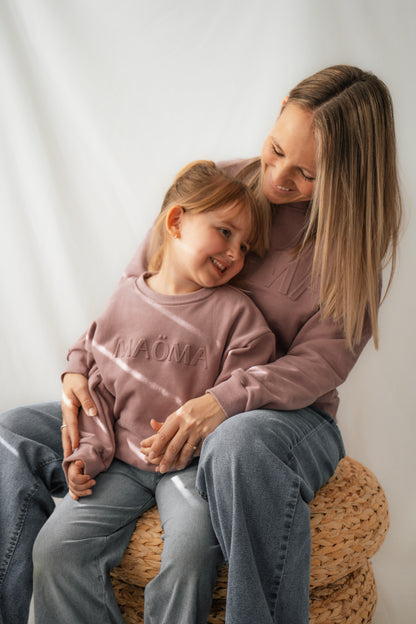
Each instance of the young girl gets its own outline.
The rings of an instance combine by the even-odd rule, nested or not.
[[[198,161],[181,170],[167,194],[153,234],[151,269],[139,277],[122,280],[103,313],[69,352],[66,372],[81,373],[88,377],[90,391],[99,410],[95,418],[80,414],[80,445],[64,462],[70,493],[45,525],[38,538],[34,553],[35,618],[43,624],[60,621],[91,622],[90,615],[112,612],[114,621],[122,622],[111,586],[109,572],[122,556],[138,517],[158,500],[162,521],[177,522],[184,533],[184,511],[192,523],[192,505],[207,505],[194,492],[195,462],[174,480],[172,476],[159,473],[140,450],[141,444],[173,410],[228,378],[234,371],[270,361],[274,356],[274,336],[252,301],[235,287],[224,286],[242,270],[248,249],[263,254],[268,233],[268,218],[244,184],[221,172],[212,162]],[[68,600],[68,591],[82,594],[84,582],[92,583],[95,576],[88,568],[102,565],[101,551],[115,546],[115,557],[110,568],[101,570],[108,579],[106,596],[97,587],[96,602],[89,614],[77,612],[79,600]],[[51,578],[47,559],[54,557],[73,570],[78,562],[77,578]],[[186,443],[195,452],[201,441],[190,436]],[[221,558],[213,537],[213,557]],[[176,493],[164,481],[175,483]]]

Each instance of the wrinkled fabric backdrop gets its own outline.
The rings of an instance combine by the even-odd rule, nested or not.
[[[283,96],[301,79],[324,66],[340,63],[354,64],[377,73],[389,86],[394,100],[403,193],[407,219],[396,278],[381,311],[381,345],[378,352],[369,344],[343,388],[339,420],[349,454],[373,470],[387,493],[391,515],[391,532],[373,561],[379,596],[375,624],[411,624],[415,610],[415,530],[414,463],[416,346],[415,241],[416,156],[414,63],[416,58],[414,31],[416,9],[413,0],[294,0],[290,1],[189,0],[0,0],[0,178],[1,408],[60,397],[60,376],[67,349],[99,312],[158,210],[164,193],[176,171],[190,159],[205,158],[216,160],[256,155],[277,114]]]

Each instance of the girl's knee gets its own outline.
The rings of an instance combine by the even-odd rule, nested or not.
[[[35,541],[33,549],[33,562],[35,575],[53,574],[63,565],[67,558],[67,553],[63,552],[65,549],[65,544],[58,538],[54,537],[53,533],[49,532],[47,523],[39,533]]]
[[[218,545],[216,537],[212,527],[209,514],[193,514],[192,511],[185,516],[180,514],[177,515],[175,521],[170,520],[164,524],[163,549],[163,559],[168,559],[177,564],[196,568],[205,561],[211,557],[213,552],[215,552]],[[208,507],[206,502],[203,502],[204,506]]]
[[[188,574],[192,573],[196,575],[203,574],[206,569],[215,569],[223,562],[222,553],[212,529],[208,533],[198,531],[198,527],[195,527],[193,531],[187,531],[186,533],[165,535],[162,556],[162,569],[167,570],[175,571],[175,575]]]
[[[54,570],[61,570],[64,565],[66,568],[71,566],[73,561],[74,565],[82,565],[82,560],[83,552],[88,552],[85,543],[72,529],[77,527],[71,522],[66,522],[64,518],[55,512],[44,525],[38,535],[35,541],[33,551],[33,560],[35,569],[42,570],[48,570],[48,574],[52,574]]]

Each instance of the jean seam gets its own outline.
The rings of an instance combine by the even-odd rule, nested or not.
[[[285,529],[289,529],[282,540],[282,545],[281,552],[275,575],[276,579],[271,588],[270,596],[272,604],[271,613],[274,619],[282,579],[287,558],[288,546],[290,540],[290,536],[293,525],[293,517],[300,494],[300,480],[295,480],[292,487],[293,491],[287,505],[287,509],[290,514],[290,519],[286,517],[285,524]],[[287,465],[290,470],[294,471],[294,465],[296,462],[295,454],[297,448],[312,436],[317,434],[323,428],[327,426],[333,427],[335,423],[324,420],[298,440],[293,446],[288,453],[287,460]],[[293,498],[294,492],[297,495]]]
[[[96,556],[94,561],[97,572],[98,589],[102,588],[101,589],[101,598],[100,602],[104,610],[103,614],[107,619],[110,615],[110,611],[108,607],[106,594],[105,587],[105,580],[103,575],[103,571],[101,569],[100,563],[100,559]],[[103,549],[105,548],[105,545],[109,538],[105,536],[101,539],[103,539],[104,546]]]
[[[2,584],[6,576],[9,565],[14,553],[21,534],[28,511],[31,500],[39,488],[38,484],[35,483],[26,495],[23,502],[21,509],[17,518],[17,526],[12,535],[11,541],[4,558],[4,562],[0,569],[0,584]]]
[[[280,588],[282,580],[287,559],[288,547],[293,526],[293,520],[296,507],[298,501],[300,497],[300,492],[299,487],[297,487],[296,498],[293,505],[291,503],[291,517],[289,530],[286,536],[285,551],[285,555],[283,563],[281,569],[278,581],[275,588],[275,593],[272,597],[273,602],[273,606],[270,611],[274,623],[275,619],[276,608],[278,603]]]
[[[25,496],[19,513],[17,517],[16,527],[13,533],[12,533],[9,545],[4,556],[3,562],[0,567],[0,585],[2,585],[6,577],[10,562],[13,557],[14,553],[23,529],[30,505],[31,501],[36,493],[39,489],[39,483],[34,483]],[[32,474],[35,477],[39,477],[41,469],[49,464],[59,460],[59,458],[51,457],[38,464]]]
[[[52,457],[47,459],[46,459],[37,465],[35,469],[32,473],[35,476],[40,476],[40,470],[51,463],[58,462],[62,463],[62,459],[58,457]]]
[[[293,491],[287,504],[287,508],[290,513],[285,519],[284,529],[287,531],[282,540],[281,552],[275,574],[276,579],[273,583],[270,594],[271,598],[271,612],[274,622],[274,617],[279,594],[282,579],[287,558],[288,548],[291,532],[293,525],[293,518],[299,496],[299,484],[295,480],[292,487]]]
[[[291,449],[290,454],[292,459],[294,457],[294,453],[297,447],[304,443],[307,439],[319,432],[322,428],[328,426],[333,427],[333,424],[328,421],[325,420],[311,430],[306,433],[303,437],[296,442]]]

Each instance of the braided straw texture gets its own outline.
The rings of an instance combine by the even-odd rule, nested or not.
[[[340,462],[334,475],[317,493],[310,505],[312,538],[310,614],[310,623],[315,624],[364,624],[371,621],[376,602],[376,590],[374,578],[369,560],[382,544],[389,527],[388,507],[384,493],[375,476],[365,466],[347,456]],[[143,620],[143,588],[158,572],[160,567],[162,544],[162,531],[157,507],[154,507],[141,516],[120,565],[112,570],[112,581],[123,616],[127,624],[140,624]],[[209,624],[224,623],[227,571],[225,566],[220,571],[214,592]]]
[[[322,587],[317,587],[311,590],[310,601],[310,624],[366,624],[370,622],[375,608],[376,600],[376,588],[370,563],[368,561],[365,566],[349,574],[341,581]],[[118,602],[126,624],[143,624],[144,594],[143,589],[117,580],[113,580]],[[214,598],[207,624],[225,624],[225,598]]]

